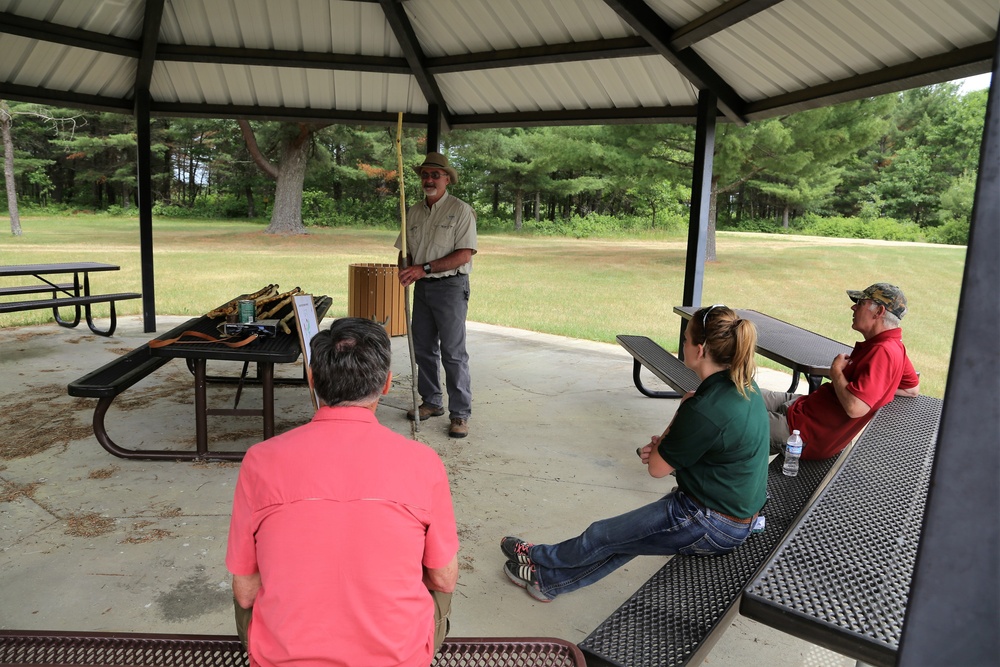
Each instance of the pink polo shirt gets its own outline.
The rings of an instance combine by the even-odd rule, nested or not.
[[[434,603],[423,582],[423,567],[444,568],[458,552],[458,539],[447,476],[441,460],[431,448],[407,439],[380,425],[370,409],[322,407],[310,423],[251,447],[241,466],[234,497],[226,563],[233,575],[261,574],[262,585],[255,602],[249,633],[250,658],[254,665],[364,666],[398,665],[427,667],[433,658]]]

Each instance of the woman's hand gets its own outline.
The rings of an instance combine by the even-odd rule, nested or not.
[[[651,438],[650,442],[646,445],[637,449],[637,453],[644,465],[648,465],[652,450],[658,446],[662,436],[653,435]]]

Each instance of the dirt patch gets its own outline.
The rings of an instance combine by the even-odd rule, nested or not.
[[[14,336],[16,341],[20,342],[37,341],[40,336],[50,336],[54,334],[54,331],[47,331],[43,332],[19,333]]]
[[[36,490],[40,484],[36,482],[22,485],[4,482],[4,487],[0,492],[0,503],[4,503],[13,502],[20,498],[32,499]]]
[[[91,470],[88,474],[88,479],[108,479],[118,472],[120,470],[119,466],[113,465]]]
[[[197,468],[239,468],[241,464],[239,462],[231,461],[195,461],[192,465]]]
[[[174,536],[170,531],[162,529],[156,528],[149,530],[144,530],[151,522],[139,522],[133,526],[132,531],[129,535],[120,541],[119,544],[141,544],[170,538]]]
[[[0,444],[0,460],[11,460],[31,456],[55,446],[67,447],[70,441],[85,438],[92,434],[92,426],[79,423],[73,401],[67,396],[64,385],[46,385],[31,389],[32,398],[28,400],[0,400],[0,431],[9,434]]]
[[[114,531],[115,523],[114,519],[108,517],[104,517],[96,513],[87,513],[78,515],[71,515],[66,520],[67,525],[66,534],[77,537],[96,537],[108,534]]]

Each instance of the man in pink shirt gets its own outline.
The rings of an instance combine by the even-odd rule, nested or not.
[[[865,338],[858,342],[850,355],[839,354],[831,364],[831,382],[825,383],[812,393],[803,396],[763,390],[764,401],[770,415],[771,453],[782,453],[791,430],[799,430],[804,442],[802,459],[825,459],[840,453],[874,416],[876,411],[897,396],[915,396],[919,394],[919,377],[908,357],[902,341],[900,321],[907,311],[907,301],[901,289],[888,283],[876,283],[861,291],[848,290],[848,295],[854,303],[852,327]]]
[[[458,580],[458,539],[447,476],[441,460],[433,450],[379,425],[375,413],[380,397],[388,393],[391,383],[389,338],[381,325],[358,318],[341,318],[313,338],[308,379],[322,403],[311,422],[251,447],[243,460],[235,490],[226,561],[232,575],[238,631],[248,649],[252,666],[428,666],[446,634],[452,594]]]

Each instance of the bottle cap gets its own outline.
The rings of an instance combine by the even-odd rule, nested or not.
[[[800,433],[800,431],[796,429],[792,431],[792,434],[797,435],[801,434]]]

